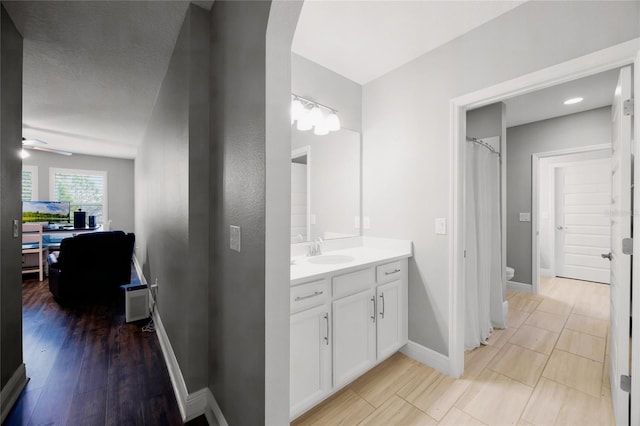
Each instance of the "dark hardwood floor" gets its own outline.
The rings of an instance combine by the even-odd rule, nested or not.
[[[125,324],[123,295],[119,296],[110,301],[99,304],[70,307],[61,307],[53,298],[48,289],[48,282],[35,279],[24,279],[23,284],[23,351],[29,382],[3,425],[182,425],[182,421],[156,334],[142,332],[141,328],[147,321]],[[201,416],[188,424],[207,425],[206,420]]]

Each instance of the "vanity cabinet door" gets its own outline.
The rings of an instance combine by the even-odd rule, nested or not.
[[[376,332],[376,312],[375,307],[376,299],[374,289],[369,289],[353,295],[333,301],[333,381],[334,387],[339,387],[349,382],[373,366],[376,358],[375,336]]]
[[[290,414],[292,419],[305,411],[323,398],[331,390],[331,354],[330,347],[331,343],[330,326],[330,304],[326,304],[290,316]]]
[[[376,291],[377,309],[377,355],[378,359],[386,358],[395,352],[405,343],[403,337],[402,328],[403,314],[402,293],[402,280],[397,280],[377,287]]]

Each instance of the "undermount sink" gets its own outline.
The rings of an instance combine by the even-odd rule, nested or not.
[[[318,256],[314,256],[307,258],[307,262],[315,264],[337,264],[350,262],[355,260],[355,257],[347,255],[320,255]]]

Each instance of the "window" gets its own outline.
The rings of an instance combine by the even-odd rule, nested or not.
[[[31,165],[22,165],[22,201],[38,201],[38,167]]]
[[[107,173],[103,171],[98,171],[67,169],[50,168],[50,192],[52,201],[65,201],[70,202],[71,208],[71,218],[73,221],[73,212],[77,211],[81,209],[86,212],[88,216],[92,215],[96,217],[96,223],[103,224],[107,221]]]

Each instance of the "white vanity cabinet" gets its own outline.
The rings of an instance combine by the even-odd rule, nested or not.
[[[292,315],[290,322],[291,337],[290,350],[290,408],[291,412],[299,412],[319,401],[331,388],[331,371],[330,304],[326,304]]]
[[[375,365],[376,357],[375,299],[375,291],[371,289],[350,296],[344,297],[333,302],[333,387],[339,387],[348,383]]]
[[[292,419],[298,416],[355,379],[394,353],[407,343],[407,258],[391,262],[383,261],[365,265],[358,270],[346,272],[338,270],[315,281],[293,286],[291,290],[291,367],[290,414]]]
[[[294,287],[290,291],[290,310],[292,314],[290,318],[290,412],[299,412],[313,405],[331,390],[331,310],[328,279],[320,279]]]

